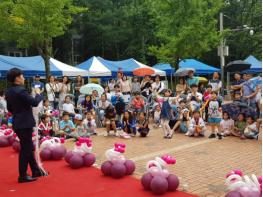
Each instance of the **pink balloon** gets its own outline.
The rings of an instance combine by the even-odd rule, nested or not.
[[[243,197],[239,192],[235,191],[231,191],[229,192],[224,196],[227,197]]]
[[[141,183],[145,190],[150,190],[151,188],[151,182],[153,178],[154,177],[150,174],[152,173],[147,172],[149,173],[146,173],[142,176],[141,181]]]
[[[135,170],[135,163],[134,162],[130,160],[126,160],[124,164],[126,168],[126,175],[131,175]]]
[[[71,168],[76,169],[77,169],[83,166],[84,164],[84,162],[82,156],[78,154],[74,154],[70,159],[69,161]]]
[[[111,176],[116,179],[118,179],[124,177],[126,174],[126,168],[124,164],[116,163],[112,165],[111,172]]]
[[[173,191],[177,190],[178,187],[180,182],[177,176],[175,175],[171,174],[167,177],[168,185],[168,191]]]
[[[42,160],[50,160],[52,157],[52,153],[50,149],[46,148],[44,149],[40,152],[40,156]]]
[[[64,158],[67,163],[69,163],[70,158],[73,156],[73,152],[72,151],[68,151],[65,156]]]
[[[111,174],[111,169],[113,164],[109,161],[105,161],[101,166],[101,169],[102,173],[106,176],[110,176]]]
[[[94,154],[90,153],[87,154],[83,156],[84,164],[84,165],[89,167],[93,165],[95,163],[96,159]]]
[[[165,178],[159,177],[158,178],[157,176],[153,178],[151,182],[151,189],[154,194],[158,195],[165,194],[163,193],[167,192],[168,188],[168,182]]]
[[[62,145],[60,146],[55,147],[52,151],[52,159],[56,160],[60,160],[61,159],[65,156],[66,152],[66,150],[64,146]]]
[[[9,146],[9,142],[7,137],[5,136],[1,136],[0,139],[0,147],[4,147]]]
[[[236,174],[242,177],[243,176],[243,172],[241,170],[237,169],[236,169],[232,171],[235,173],[233,174]]]

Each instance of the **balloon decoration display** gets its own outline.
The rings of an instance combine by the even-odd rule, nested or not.
[[[114,148],[110,149],[105,152],[106,157],[108,160],[104,162],[101,166],[101,170],[104,175],[106,176],[110,176],[116,179],[118,179],[123,177],[126,175],[131,175],[135,170],[135,164],[134,162],[130,160],[126,160],[123,154],[125,151],[126,145],[122,143],[115,143],[114,146]]]
[[[226,175],[226,180],[225,182],[227,187],[229,191],[225,196],[226,197],[260,197],[262,194],[262,177],[257,177],[256,175],[252,174],[251,177],[244,175],[243,174],[241,170],[233,170]]]
[[[12,129],[5,125],[2,125],[0,129],[0,147],[5,147],[10,146],[12,145],[14,141],[14,136],[13,138],[14,133]]]
[[[74,148],[73,151],[68,151],[65,156],[65,161],[69,164],[71,168],[76,169],[80,168],[84,166],[88,166],[87,167],[91,166],[95,163],[96,159],[95,155],[91,153],[92,149],[92,142],[90,138],[86,138],[80,137],[76,143]]]
[[[43,138],[42,138],[40,142],[40,158],[43,160],[58,160],[62,159],[65,155],[66,153],[66,149],[63,144],[65,140],[64,138],[60,138],[47,136]]]
[[[169,173],[168,168],[167,170],[167,165],[174,165],[176,162],[176,160],[170,156],[166,155],[161,157],[156,157],[155,160],[152,160],[148,162],[146,166],[147,172],[143,175],[141,179],[141,183],[144,189],[150,191],[152,191],[154,194],[159,195],[166,193],[168,191],[176,191],[179,186],[179,180],[177,176]]]

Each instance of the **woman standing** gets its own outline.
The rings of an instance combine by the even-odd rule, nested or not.
[[[63,107],[63,103],[65,99],[66,95],[70,93],[70,85],[69,81],[68,76],[63,76],[62,81],[63,82],[59,83],[59,108],[61,111]]]
[[[84,82],[81,76],[79,76],[81,75],[77,76],[76,81],[73,85],[74,96],[75,106],[77,106],[78,99],[80,95],[80,87],[84,85]]]
[[[158,75],[155,77],[155,81],[156,82],[152,83],[151,87],[152,85],[152,90],[155,94],[159,94],[164,90],[164,86],[163,82],[160,81],[160,76]]]
[[[180,78],[179,80],[179,84],[176,85],[176,96],[180,95],[181,93],[185,91],[187,86],[184,78]]]
[[[128,81],[127,76],[123,76],[122,79],[121,84],[120,82],[121,91],[124,96],[124,102],[127,102],[125,103],[129,102],[130,97],[131,93],[131,84],[129,80]]]
[[[46,83],[45,88],[46,88],[48,100],[51,105],[54,108],[52,109],[57,109],[58,105],[59,93],[59,89],[58,85],[55,81],[55,77],[54,76],[50,76],[48,80],[48,83]]]

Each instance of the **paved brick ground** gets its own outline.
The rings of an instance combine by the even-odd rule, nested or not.
[[[145,166],[147,162],[157,156],[165,154],[169,154],[173,156],[177,159],[176,165],[170,167],[169,170],[180,177],[181,182],[179,190],[184,190],[202,197],[219,197],[224,196],[225,190],[224,181],[226,173],[233,169],[239,169],[243,170],[245,174],[252,174],[261,175],[261,148],[262,142],[260,136],[260,140],[247,140],[241,141],[240,139],[232,137],[227,137],[220,141],[216,139],[200,138],[191,138],[187,137],[182,134],[175,134],[172,140],[163,139],[162,129],[151,129],[150,135],[146,138],[137,137],[130,139],[122,139],[114,137],[103,137],[104,130],[99,128],[99,136],[93,136],[93,151],[96,155],[97,159],[96,165],[99,167],[102,162],[106,160],[106,158],[104,154],[107,149],[111,148],[115,142],[124,142],[127,146],[125,154],[125,157],[134,160],[136,163],[136,170],[134,176],[140,178],[145,171]],[[69,140],[66,144],[70,150],[73,146],[73,142]],[[205,134],[209,136],[209,131]]]

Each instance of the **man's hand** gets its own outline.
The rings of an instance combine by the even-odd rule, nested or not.
[[[42,91],[38,88],[35,88],[34,90],[36,94],[40,94],[41,92]]]

